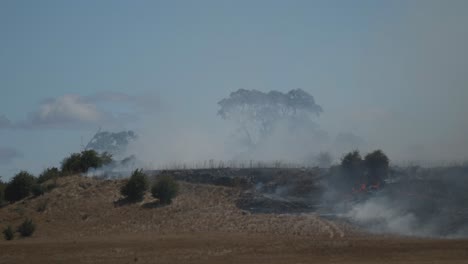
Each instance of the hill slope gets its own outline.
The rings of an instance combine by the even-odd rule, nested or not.
[[[25,217],[30,217],[39,225],[34,237],[67,238],[135,233],[154,233],[163,234],[193,232],[238,232],[310,236],[315,237],[343,237],[347,235],[354,234],[348,226],[340,225],[323,219],[313,214],[289,215],[251,214],[237,208],[235,202],[240,193],[235,188],[180,182],[181,187],[180,194],[170,206],[159,207],[148,192],[143,202],[132,204],[126,204],[121,202],[120,188],[124,180],[99,180],[86,177],[72,176],[59,179],[57,188],[42,196],[35,198],[29,198],[0,209],[0,225],[4,226],[8,224],[18,225]]]
[[[313,214],[251,214],[236,207],[236,202],[241,192],[237,189],[225,187],[181,182],[181,193],[170,206],[156,207],[153,199],[148,196],[139,204],[122,204],[119,190],[124,181],[97,180],[85,177],[74,176],[59,179],[57,188],[40,197],[28,199],[0,208],[0,227],[9,224],[16,226],[26,217],[32,217],[39,227],[31,238],[8,241],[0,240],[0,263],[270,263],[462,263],[466,263],[468,242],[464,240],[435,240],[372,236],[357,232],[348,226],[325,220]]]

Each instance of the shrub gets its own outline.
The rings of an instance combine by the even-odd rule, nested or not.
[[[4,191],[5,193],[6,184],[4,182],[0,181],[0,207],[4,204],[5,200]]]
[[[63,160],[61,165],[61,169],[63,173],[67,174],[71,174],[79,172],[81,172],[81,164],[80,166],[81,160],[81,154],[79,153],[73,153],[68,157]]]
[[[23,223],[18,227],[18,232],[24,237],[28,237],[32,235],[34,233],[36,226],[33,222],[32,219],[25,219]]]
[[[45,192],[49,192],[56,188],[58,185],[55,183],[51,183],[45,186]]]
[[[159,199],[160,203],[163,204],[169,204],[171,203],[173,198],[177,195],[179,187],[177,182],[172,178],[168,176],[162,176],[153,186],[151,190],[152,196],[155,198]]]
[[[11,226],[10,225],[6,227],[3,231],[3,233],[5,240],[12,240],[14,237],[14,232]]]
[[[8,183],[5,189],[5,199],[11,202],[14,202],[22,199],[30,195],[32,188],[36,181],[34,176],[25,171],[22,171],[15,176],[14,176],[12,180]]]
[[[81,152],[81,167],[82,171],[80,172],[85,172],[90,168],[97,168],[102,167],[102,166],[111,162],[111,156],[106,153],[104,153],[101,155],[94,150],[86,150]]]
[[[31,190],[34,197],[36,197],[44,194],[45,192],[45,188],[40,184],[35,184],[33,185]]]
[[[341,161],[341,166],[344,170],[352,172],[361,170],[362,169],[363,161],[359,151],[355,150],[357,151],[350,152],[343,156],[342,160]]]
[[[63,160],[61,168],[63,173],[68,174],[79,173],[83,173],[87,172],[91,168],[98,168],[103,166],[112,162],[112,156],[106,153],[100,154],[93,150],[86,150],[79,153],[74,153],[69,156]]]
[[[149,186],[148,181],[146,174],[141,171],[143,170],[141,170],[136,169],[132,174],[130,178],[126,184],[121,188],[121,194],[125,196],[128,200],[133,201],[140,201],[143,199],[144,195],[147,190]]]
[[[61,174],[58,168],[54,167],[52,167],[44,170],[40,175],[37,180],[38,183],[43,183],[49,180],[58,178]]]
[[[384,183],[382,180],[388,176],[389,164],[389,159],[382,150],[377,150],[370,153],[365,156],[364,163],[368,171],[368,181],[374,184],[380,183]]]
[[[370,153],[365,156],[364,162],[367,169],[373,172],[383,171],[387,171],[389,167],[389,159],[384,152],[380,150],[376,150],[376,151]]]
[[[37,197],[42,195],[53,190],[54,189],[58,186],[56,182],[53,182],[46,185],[44,184],[34,184],[31,191],[34,197]]]

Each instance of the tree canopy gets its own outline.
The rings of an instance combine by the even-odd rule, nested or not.
[[[363,160],[360,153],[356,150],[348,153],[344,155],[341,161],[341,167],[343,171],[346,175],[349,181],[355,183],[363,183],[375,185],[378,184],[382,184],[385,182],[383,180],[387,177],[388,173],[389,165],[389,159],[384,152],[380,150],[376,150],[367,154]]]
[[[63,160],[61,168],[63,173],[67,174],[76,173],[83,173],[87,172],[89,168],[98,168],[104,165],[108,164],[112,162],[112,156],[107,153],[100,154],[93,150],[86,150],[79,153],[74,153],[69,156]]]
[[[31,194],[32,188],[36,181],[35,177],[26,171],[22,171],[13,177],[6,187],[4,195],[6,200],[13,202],[23,199]]]
[[[239,124],[240,128],[248,139],[249,143],[253,145],[262,137],[268,135],[277,121],[287,118],[297,118],[299,117],[307,119],[312,115],[319,115],[323,110],[321,106],[316,103],[314,97],[301,89],[295,89],[285,93],[277,91],[271,91],[266,93],[256,90],[251,90],[239,89],[217,103],[220,107],[217,114],[226,120],[233,120]]]
[[[122,186],[120,191],[122,195],[126,196],[127,199],[132,202],[141,201],[144,197],[144,195],[146,191],[149,187],[149,183],[147,177],[147,175],[140,169],[141,170],[136,169],[132,174],[130,178],[125,185]]]
[[[102,131],[98,131],[93,137],[90,141],[85,147],[86,151],[87,150],[91,149],[101,153],[106,152],[114,156],[118,156],[124,153],[129,143],[137,138],[137,136],[134,131],[129,130],[129,131],[114,132]]]

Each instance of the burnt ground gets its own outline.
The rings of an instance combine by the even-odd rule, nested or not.
[[[211,169],[159,171],[151,173],[156,176],[163,174],[170,175],[178,180],[195,183],[211,184],[221,186],[235,187],[242,191],[236,201],[238,207],[251,213],[286,214],[314,213],[328,219],[340,219],[344,221],[353,221],[345,215],[357,205],[362,205],[369,201],[381,203],[381,207],[391,209],[393,213],[397,212],[403,216],[411,216],[415,225],[425,225],[430,232],[417,231],[415,234],[423,233],[432,236],[468,236],[468,210],[466,206],[468,199],[468,168],[463,166],[453,167],[419,169],[416,173],[413,168],[398,171],[392,169],[391,177],[377,189],[369,188],[359,190],[361,184],[353,185],[346,184],[346,176],[329,170],[316,168],[281,168]],[[387,218],[379,219],[372,218],[371,225],[376,225],[378,229],[386,225]],[[353,224],[369,225],[369,222]]]
[[[209,169],[187,170],[157,171],[150,173],[156,177],[162,174],[171,176],[181,181],[239,188],[241,191],[240,195],[236,201],[236,205],[242,209],[254,213],[292,214],[316,212],[322,207],[321,200],[323,189],[320,183],[322,174],[320,169],[300,169],[264,168],[242,169]]]

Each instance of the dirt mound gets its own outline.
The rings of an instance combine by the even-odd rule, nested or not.
[[[241,193],[239,189],[227,187],[180,182],[180,193],[170,206],[160,207],[148,193],[143,202],[132,204],[121,203],[121,197],[119,190],[125,180],[101,180],[78,176],[72,176],[59,179],[57,188],[42,196],[23,200],[0,209],[0,226],[5,226],[9,224],[16,226],[26,217],[30,217],[36,222],[38,227],[34,237],[68,238],[139,233],[150,233],[163,234],[193,232],[207,232],[264,233],[276,235],[291,235],[310,236],[315,238],[326,237],[343,237],[357,234],[349,226],[322,219],[314,214],[251,214],[238,208],[236,205]]]

